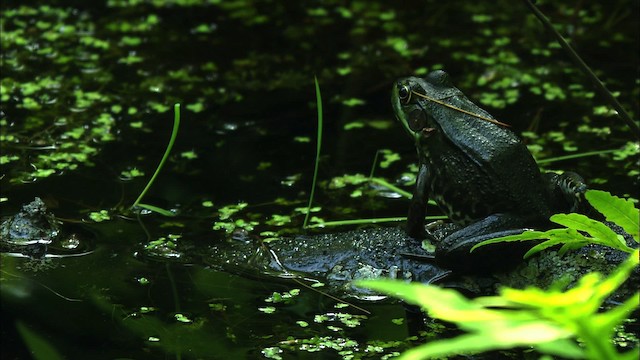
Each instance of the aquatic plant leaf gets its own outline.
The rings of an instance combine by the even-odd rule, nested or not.
[[[472,252],[476,249],[482,246],[503,242],[509,242],[524,241],[537,240],[548,239],[547,232],[536,231],[534,230],[525,231],[521,234],[511,235],[490,239],[477,244],[470,249],[470,252]],[[554,245],[542,246],[546,243],[542,243],[536,246],[541,248],[537,251],[539,251]]]
[[[342,104],[348,107],[352,107],[362,105],[366,104],[365,103],[362,99],[354,98],[350,98],[342,101]]]
[[[539,352],[553,355],[571,359],[581,359],[585,357],[583,349],[572,341],[568,339],[561,339],[549,342],[535,345],[534,348]]]
[[[164,216],[171,217],[175,216],[175,213],[172,212],[168,210],[155,206],[147,204],[142,203],[138,203],[137,206],[150,211],[155,212]]]
[[[613,222],[622,227],[628,233],[632,235],[636,242],[640,241],[639,237],[640,219],[640,211],[634,207],[633,202],[629,199],[623,199],[604,191],[594,190],[588,190],[585,194],[586,198],[593,207],[605,216],[606,220]]]
[[[31,329],[21,321],[16,321],[16,327],[21,336],[28,348],[31,354],[35,360],[60,360],[65,359],[61,355],[48,341]]]
[[[539,252],[546,249],[557,245],[564,244],[559,251],[560,256],[568,251],[568,250],[578,248],[589,243],[588,239],[574,229],[555,229],[540,233],[538,239],[548,239],[548,240],[536,245],[524,254],[523,258],[526,259]],[[513,236],[519,236],[518,234]],[[499,240],[498,238],[493,240]]]
[[[619,357],[620,360],[635,360],[639,358],[640,356],[638,349],[634,349],[629,351],[628,352],[621,355]]]
[[[604,301],[619,287],[627,280],[631,272],[639,263],[637,249],[614,272],[604,279],[600,273],[589,273],[580,279],[577,286],[564,292],[555,290],[547,291],[535,288],[530,288],[523,290],[506,288],[500,291],[501,296],[517,307],[536,308],[540,316],[554,320],[573,332],[575,336],[581,338],[584,342],[587,358],[592,359],[610,358],[608,359],[625,358],[628,354],[618,354],[610,340],[614,336],[615,327],[621,324],[638,305],[640,301],[638,292],[622,304],[606,312],[599,312]]]
[[[598,244],[629,253],[633,252],[632,248],[627,245],[623,236],[618,234],[605,224],[581,214],[571,213],[569,214],[555,214],[550,217],[551,221],[567,227],[563,229],[554,229],[543,232],[539,231],[526,231],[520,234],[486,240],[472,247],[471,252],[481,246],[502,242],[527,241],[548,239],[531,248],[523,257],[527,258],[545,249],[562,244],[558,254],[562,255],[568,251],[579,248],[588,244]],[[630,200],[626,200],[615,197],[618,201],[610,193],[599,191],[587,191],[587,198],[596,199],[594,205],[607,219],[623,227],[623,229],[637,238],[639,213]],[[618,224],[614,219],[624,224]],[[584,232],[590,236],[584,236]]]
[[[564,292],[557,289],[547,290],[532,287],[525,289],[502,288],[498,296],[468,299],[452,289],[444,289],[431,285],[411,284],[390,280],[368,280],[355,282],[357,286],[365,287],[398,297],[410,303],[421,306],[430,316],[453,323],[469,333],[455,338],[430,342],[405,352],[399,359],[420,359],[472,353],[521,346],[533,346],[542,353],[557,355],[568,358],[609,359],[631,359],[630,353],[618,354],[611,339],[617,326],[637,307],[640,300],[637,293],[622,304],[606,312],[598,312],[603,302],[628,278],[631,272],[639,263],[637,250],[607,278],[598,273],[590,273],[580,279],[577,286]],[[573,338],[581,338],[585,346],[579,347]]]
[[[160,171],[163,167],[171,151],[176,139],[178,134],[178,130],[180,126],[180,104],[176,103],[174,106],[174,121],[171,136],[164,153],[154,173],[149,181],[131,207],[141,205],[140,202],[152,185],[157,177]],[[147,209],[153,211],[164,210],[150,205],[145,205]],[[166,215],[166,209],[163,215],[171,216],[173,215]]]
[[[414,360],[430,358],[438,358],[446,356],[453,356],[465,354],[478,353],[503,347],[497,347],[483,336],[478,335],[474,336],[467,335],[461,336],[451,339],[434,342],[422,345],[404,352],[397,360]],[[583,358],[582,353],[579,355],[573,358]],[[522,329],[526,331],[530,329]],[[577,349],[574,345],[573,349]]]
[[[369,180],[373,183],[380,185],[408,199],[411,199],[412,195],[411,193],[404,190],[388,182],[386,179],[377,177],[371,177]],[[432,201],[431,199],[430,202]]]
[[[307,227],[310,219],[310,215],[316,188],[317,178],[319,167],[319,162],[321,151],[322,138],[323,128],[323,111],[322,98],[320,88],[317,78],[318,77],[314,77],[315,89],[316,96],[317,116],[317,131],[316,152],[316,156],[314,168],[314,171],[307,209],[303,223],[302,229],[308,228]]]
[[[638,308],[640,296],[640,292],[635,294],[622,304],[605,313],[596,315],[594,322],[598,323],[602,330],[601,334],[613,333],[616,327],[622,323],[626,319],[630,316],[632,312]],[[635,358],[638,358],[637,354]]]
[[[428,311],[430,316],[447,321],[454,322],[461,328],[471,333],[456,338],[431,342],[406,352],[400,359],[419,359],[455,355],[463,353],[475,353],[497,349],[548,342],[570,337],[571,333],[554,323],[545,319],[537,317],[533,312],[513,310],[499,310],[486,307],[479,301],[467,299],[455,290],[440,288],[436,286],[404,283],[388,280],[358,281],[356,286],[362,286],[403,298],[407,302],[421,306]]]
[[[606,225],[603,223],[592,219],[584,215],[575,213],[569,214],[558,214],[551,216],[550,220],[554,222],[567,227],[567,228],[585,232],[589,234],[592,238],[587,238],[581,235],[582,240],[587,240],[590,242],[604,245],[627,252],[630,252],[623,237],[617,234]]]

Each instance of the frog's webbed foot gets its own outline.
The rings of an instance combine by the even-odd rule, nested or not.
[[[452,233],[437,244],[436,253],[436,261],[442,266],[453,270],[471,272],[479,272],[506,269],[510,266],[516,264],[522,260],[522,256],[531,245],[530,243],[517,242],[492,244],[475,250],[470,254],[470,248],[483,241],[499,237],[518,234],[540,222],[533,219],[512,214],[494,214]]]

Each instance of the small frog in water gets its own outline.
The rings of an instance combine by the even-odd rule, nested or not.
[[[87,247],[89,243],[88,236],[84,236],[86,232],[79,229],[73,232],[61,232],[61,224],[47,208],[45,204],[40,198],[36,197],[33,201],[23,206],[21,211],[13,216],[3,219],[0,225],[0,250],[5,253],[9,253],[15,256],[34,258],[77,256],[87,254],[91,252]]]
[[[431,196],[457,228],[436,245],[435,260],[442,265],[455,270],[473,270],[500,267],[509,257],[508,252],[517,248],[514,244],[488,246],[469,253],[471,247],[487,239],[519,233],[528,228],[544,228],[548,226],[548,219],[553,213],[576,211],[580,203],[581,194],[587,189],[581,177],[574,173],[554,174],[542,174],[528,149],[513,132],[471,101],[451,83],[446,72],[440,70],[431,72],[424,78],[411,77],[400,79],[393,88],[391,100],[396,116],[414,142],[419,155],[419,171],[407,222],[407,232],[412,238],[433,238],[424,226],[427,200]],[[520,257],[513,255],[515,261]]]

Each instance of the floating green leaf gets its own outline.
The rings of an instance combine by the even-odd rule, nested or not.
[[[364,105],[366,103],[362,100],[357,98],[349,98],[351,99],[346,99],[342,101],[342,104],[346,106],[351,107],[360,105]]]
[[[271,306],[267,307],[262,307],[258,308],[258,310],[266,314],[271,314],[275,312],[276,310],[276,308]]]
[[[101,210],[98,212],[91,212],[89,215],[90,219],[96,222],[100,222],[110,220],[110,216],[108,211],[106,210]]]
[[[190,323],[193,321],[186,316],[186,315],[180,313],[176,313],[178,314],[175,314],[175,319],[180,322],[185,323]]]

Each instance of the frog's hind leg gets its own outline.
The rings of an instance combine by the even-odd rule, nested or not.
[[[459,272],[482,273],[500,270],[507,270],[520,262],[527,249],[531,247],[531,243],[513,242],[487,245],[470,252],[472,247],[486,240],[499,237],[519,234],[541,221],[528,217],[524,217],[514,214],[505,213],[491,215],[450,234],[436,246],[436,262],[443,267]]]

